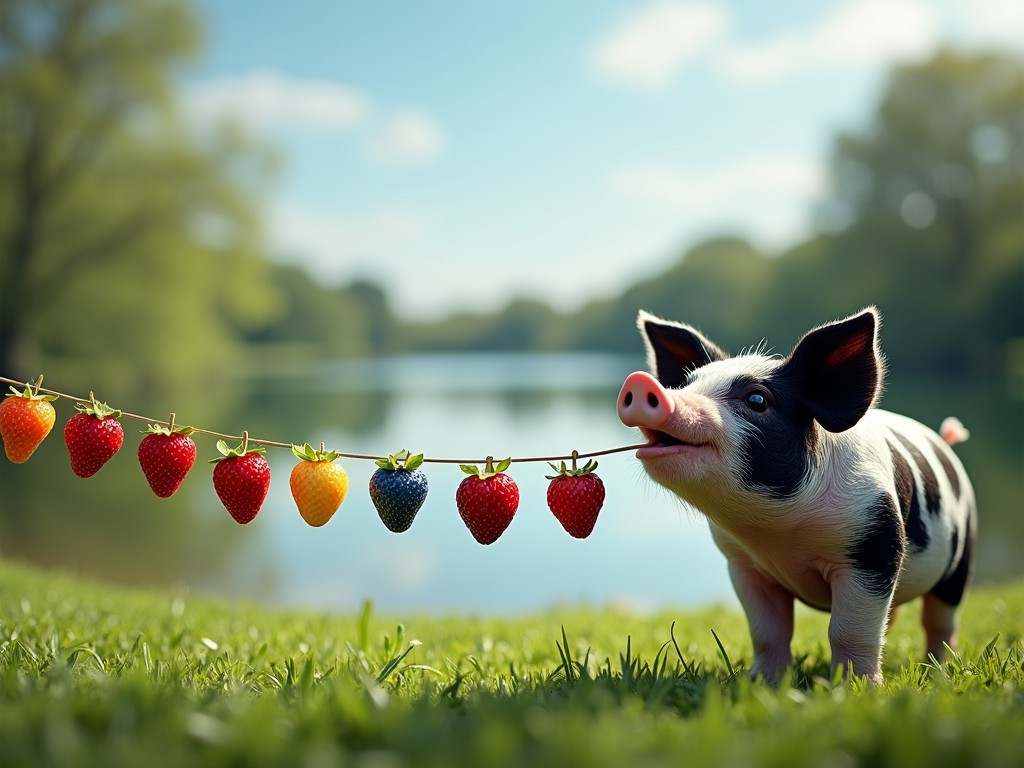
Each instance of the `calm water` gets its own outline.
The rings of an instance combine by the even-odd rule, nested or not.
[[[520,487],[522,502],[513,524],[495,544],[485,547],[474,541],[458,515],[453,496],[463,476],[456,465],[426,464],[431,491],[412,528],[402,535],[389,532],[379,520],[365,489],[376,466],[370,461],[340,460],[350,477],[350,494],[335,517],[321,529],[308,528],[294,508],[286,481],[295,458],[280,448],[268,451],[273,477],[269,496],[256,520],[245,528],[234,523],[220,505],[208,479],[214,441],[199,437],[200,460],[178,495],[163,501],[151,495],[135,460],[136,422],[126,422],[127,442],[121,454],[89,481],[72,477],[57,431],[27,465],[0,467],[0,551],[7,555],[129,582],[186,585],[195,591],[255,599],[278,604],[351,611],[368,598],[382,611],[521,612],[567,603],[614,604],[637,609],[734,601],[723,558],[713,546],[705,522],[645,479],[631,451],[599,459],[608,497],[593,535],[582,542],[568,537],[546,507],[546,463],[516,463],[509,471]],[[288,442],[321,442],[338,451],[381,455],[405,448],[434,457],[473,459],[583,453],[636,443],[638,434],[618,423],[613,405],[621,382],[642,360],[598,355],[466,355],[414,357],[327,365],[298,373],[268,373],[217,399],[198,394],[181,402],[111,403],[152,417],[176,409],[183,423]],[[947,413],[959,414],[975,434],[960,452],[974,477],[982,510],[980,577],[994,579],[1023,574],[1024,521],[1019,500],[1024,492],[1024,407],[1000,385],[942,386],[934,382],[907,384],[891,380],[884,405],[936,425]],[[71,415],[66,403],[58,417],[58,426]]]

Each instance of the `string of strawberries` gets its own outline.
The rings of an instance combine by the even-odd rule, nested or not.
[[[584,454],[574,451],[571,456],[495,460],[490,455],[482,462],[429,458],[403,450],[384,458],[328,451],[322,442],[318,449],[307,443],[300,445],[253,439],[244,431],[239,444],[233,447],[225,440],[238,438],[175,423],[174,412],[166,423],[111,408],[90,393],[88,400],[41,388],[42,375],[35,382],[22,384],[0,376],[0,381],[11,383],[10,392],[0,403],[0,434],[8,460],[17,464],[25,463],[52,430],[57,417],[52,403],[61,397],[77,402],[75,413],[64,426],[64,439],[74,474],[84,479],[93,476],[121,449],[124,439],[121,417],[148,422],[138,449],[138,462],[154,494],[164,499],[176,493],[196,461],[197,449],[191,435],[204,434],[222,438],[215,444],[220,455],[211,460],[213,485],[222,504],[237,522],[244,525],[254,520],[269,492],[270,467],[264,455],[266,446],[289,448],[298,461],[289,475],[290,492],[302,519],[312,527],[324,526],[333,516],[348,495],[349,481],[344,467],[335,461],[342,457],[373,460],[378,467],[369,481],[369,495],[385,527],[398,534],[409,529],[428,494],[428,480],[421,467],[424,462],[457,463],[466,475],[455,492],[459,514],[475,540],[485,545],[495,542],[512,522],[521,499],[517,483],[505,472],[514,462],[547,461],[555,474],[548,475],[547,505],[564,529],[574,538],[585,538],[592,533],[605,498],[605,488],[592,457],[633,449],[639,446],[627,446]],[[577,467],[579,458],[591,459]]]

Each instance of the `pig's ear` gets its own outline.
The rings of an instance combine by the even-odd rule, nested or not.
[[[884,361],[878,348],[879,314],[873,306],[846,319],[827,324],[809,332],[798,342],[785,364],[785,370],[798,381],[814,418],[826,429],[832,432],[842,432],[855,425],[880,396],[884,373]]]
[[[710,362],[729,357],[726,353],[695,329],[684,324],[663,320],[651,314],[641,310],[638,316],[637,324],[647,347],[649,368],[661,384],[669,389],[683,386],[689,372]]]

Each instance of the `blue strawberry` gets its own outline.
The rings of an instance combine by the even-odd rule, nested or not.
[[[389,530],[396,533],[404,532],[411,526],[428,493],[428,483],[425,474],[417,468],[423,463],[423,454],[410,455],[408,451],[404,450],[376,462],[378,468],[371,477],[369,485],[369,494],[382,521]]]

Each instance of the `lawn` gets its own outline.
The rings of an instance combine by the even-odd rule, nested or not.
[[[1024,583],[977,587],[965,606],[960,652],[943,664],[923,663],[916,608],[905,608],[891,630],[882,688],[829,678],[825,615],[799,611],[791,679],[776,688],[746,678],[751,653],[744,618],[731,609],[671,610],[648,616],[570,607],[523,617],[464,616],[378,616],[367,606],[359,615],[341,616],[238,605],[169,592],[124,590],[0,562],[0,766],[354,766],[365,768],[408,766],[670,766],[710,764],[764,766],[1024,766]]]

